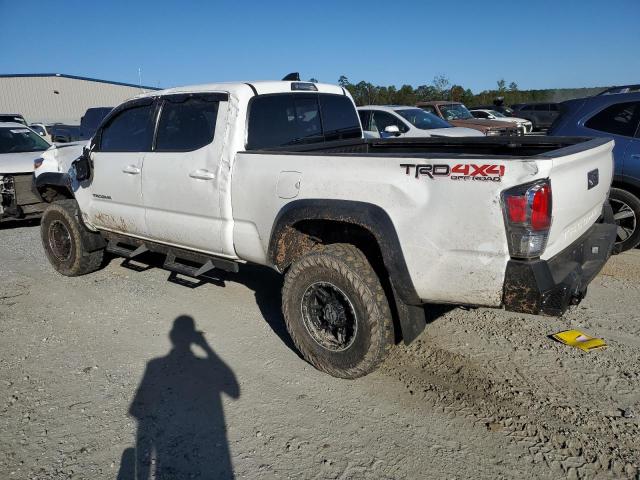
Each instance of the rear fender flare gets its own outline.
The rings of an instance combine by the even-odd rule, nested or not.
[[[385,210],[378,206],[370,203],[356,201],[315,199],[304,199],[291,202],[285,205],[279,212],[274,222],[271,232],[268,250],[268,258],[278,269],[282,269],[277,260],[278,241],[286,229],[303,220],[322,220],[337,221],[357,225],[369,231],[375,238],[382,254],[384,265],[389,275],[394,291],[402,302],[408,305],[421,305],[422,303],[416,291],[410,276],[395,227],[391,219]]]

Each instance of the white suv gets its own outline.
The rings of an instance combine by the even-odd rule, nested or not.
[[[444,120],[417,107],[399,106],[365,106],[357,108],[360,117],[365,136],[370,138],[411,137],[473,137],[484,136],[480,131],[464,127],[455,127]]]

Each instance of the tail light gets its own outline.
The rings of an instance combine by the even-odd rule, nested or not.
[[[535,258],[541,256],[546,246],[552,219],[552,192],[550,183],[547,179],[542,181],[518,186],[503,192],[502,197],[503,212],[506,226],[509,250],[512,257],[521,258]]]

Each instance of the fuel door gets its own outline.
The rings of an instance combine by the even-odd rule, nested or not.
[[[301,172],[293,171],[280,171],[276,188],[276,193],[279,198],[285,199],[289,199],[297,197],[299,193],[301,182]]]

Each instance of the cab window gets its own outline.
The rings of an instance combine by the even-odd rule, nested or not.
[[[219,106],[219,101],[197,96],[169,96],[164,98],[158,125],[154,150],[158,152],[181,151],[193,151],[209,144],[213,141]]]
[[[155,106],[152,102],[141,105],[133,106],[118,113],[112,118],[108,122],[101,131],[100,136],[100,144],[98,150],[104,152],[143,152],[150,151],[153,137],[154,126],[152,119]]]
[[[250,103],[249,112],[247,150],[312,143],[349,138],[360,138],[362,134],[355,108],[349,97],[342,95],[297,93],[293,94],[286,94],[261,95],[253,98]]]

